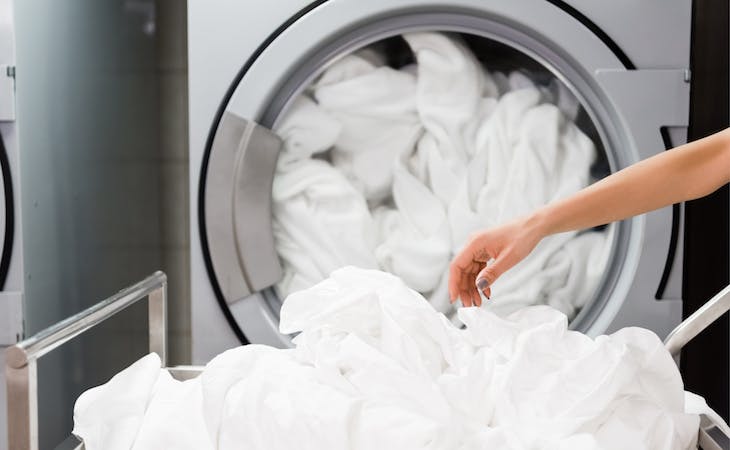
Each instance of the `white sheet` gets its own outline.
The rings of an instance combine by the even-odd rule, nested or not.
[[[427,296],[439,310],[454,316],[455,309],[448,303],[446,281],[448,263],[473,231],[496,226],[590,184],[589,169],[596,155],[593,143],[569,120],[576,115],[578,103],[557,80],[547,87],[536,86],[527,73],[493,74],[484,68],[459,38],[442,33],[422,32],[403,35],[414,54],[417,64],[398,70],[384,65],[383,59],[370,49],[346,56],[330,65],[288,113],[278,131],[286,143],[274,187],[274,215],[276,243],[287,275],[277,288],[284,295],[324,279],[335,268],[348,264],[390,271]],[[504,275],[493,287],[494,300],[485,306],[503,315],[530,304],[548,304],[573,317],[587,299],[591,298],[607,260],[609,244],[606,233],[591,232],[586,234],[566,233],[545,239],[526,260]],[[328,157],[304,167],[290,164],[319,154]],[[342,212],[331,201],[322,202],[336,195]],[[331,173],[334,166],[343,176]],[[280,194],[294,190],[297,195]]]
[[[284,148],[278,163],[279,170],[284,170],[290,163],[306,159],[328,150],[334,145],[342,130],[342,124],[325,112],[320,106],[307,96],[299,96],[290,108],[290,113],[284,118],[277,128],[277,132],[284,142]]]
[[[341,124],[341,132],[333,147],[331,158],[333,165],[342,171],[367,200],[377,202],[389,197],[392,181],[392,168],[395,163],[409,154],[422,131],[422,125],[418,119],[416,107],[416,79],[412,74],[385,66],[376,66],[358,54],[346,56],[322,76],[312,90],[319,105]]]
[[[272,188],[273,210],[273,231],[277,244],[277,251],[283,263],[284,275],[277,287],[285,293],[308,287],[326,277],[328,273],[349,263],[368,268],[378,268],[375,257],[374,224],[365,200],[340,172],[325,161],[314,159],[304,159],[288,163],[284,169],[277,171]]]
[[[399,276],[411,287],[421,292],[430,292],[435,289],[447,267],[451,256],[451,238],[447,214],[442,204],[431,191],[401,165],[397,165],[394,172],[393,195],[394,207],[379,207],[373,213],[376,224],[378,246],[375,252],[379,267]]]
[[[504,319],[481,308],[460,309],[459,316],[468,328],[460,330],[433,309],[425,299],[392,275],[349,267],[334,272],[330,278],[309,289],[289,296],[281,311],[281,331],[286,333],[301,332],[290,351],[254,345],[228,350],[209,363],[201,377],[183,383],[170,380],[155,354],[144,358],[105,384],[84,393],[76,403],[74,433],[83,438],[88,450],[127,449],[338,449],[374,450],[391,449],[464,450],[468,449],[665,450],[694,448],[699,422],[698,415],[685,413],[682,383],[676,366],[658,338],[646,329],[630,328],[595,340],[567,329],[566,316],[546,306],[529,307]]]

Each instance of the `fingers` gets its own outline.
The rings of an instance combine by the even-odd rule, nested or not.
[[[480,307],[484,303],[480,293],[471,282],[468,291],[465,295],[470,299],[470,305],[465,304],[464,306],[475,306]],[[472,274],[469,278],[469,280],[473,280],[476,276],[476,274]]]
[[[479,292],[474,285],[475,278],[485,262],[491,258],[490,253],[485,247],[480,235],[473,235],[466,245],[454,258],[449,267],[448,291],[451,304],[460,299],[464,307],[479,306],[483,303]]]
[[[460,297],[462,304],[463,307],[471,307],[472,305],[472,300],[470,295],[468,294],[470,293],[465,293]]]
[[[471,285],[470,278],[466,272],[462,270],[460,273],[461,276],[460,281],[460,289],[459,296],[462,302],[463,306],[468,307],[473,306],[473,296],[471,291],[473,290]]]
[[[460,298],[464,303],[468,296],[467,294],[470,288],[469,278],[463,269],[458,266],[455,262],[451,263],[449,271],[449,281],[448,286],[450,302],[453,303]]]
[[[491,285],[497,277],[492,269],[492,266],[487,266],[478,273],[476,278],[475,283],[477,289],[484,294],[489,300],[491,296]]]
[[[456,254],[451,263],[449,269],[449,281],[448,285],[450,298],[452,302],[458,298],[462,288],[463,279],[470,270],[473,262],[472,254],[474,253],[474,250],[468,245],[457,254]]]
[[[464,307],[481,306],[482,300],[478,290],[474,287],[474,281],[481,266],[481,264],[471,263],[468,268],[459,270],[458,272],[459,280],[457,290],[457,295]]]
[[[476,277],[475,284],[477,289],[484,294],[487,299],[491,299],[491,285],[501,276],[503,272],[510,268],[514,264],[510,264],[508,257],[502,257],[497,259],[491,264],[486,266],[480,270]]]
[[[450,265],[449,284],[449,293],[452,304],[458,299],[460,299],[464,307],[477,306],[482,306],[482,300],[480,292],[475,286],[475,281],[482,265],[482,264],[471,262],[467,268],[462,268],[455,264]],[[491,294],[491,290],[489,290],[487,294]]]
[[[459,285],[461,277],[461,271],[455,262],[451,262],[449,269],[449,273],[448,288],[449,293],[450,303],[454,303],[459,296]]]
[[[470,293],[472,306],[478,306],[481,302],[480,296],[479,295],[477,291],[472,287],[470,290]]]

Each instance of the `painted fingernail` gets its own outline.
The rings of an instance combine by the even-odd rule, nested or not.
[[[479,290],[483,292],[489,285],[488,280],[485,278],[480,278],[476,280],[476,285]]]

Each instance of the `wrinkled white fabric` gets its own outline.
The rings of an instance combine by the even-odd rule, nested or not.
[[[336,119],[330,116],[308,96],[302,95],[295,99],[290,111],[275,130],[282,139],[284,144],[282,151],[279,157],[278,166],[280,170],[292,162],[307,158],[330,149],[334,144],[341,131],[342,126]]]
[[[546,86],[537,84],[528,71],[489,72],[458,37],[444,33],[419,32],[402,35],[414,56],[415,63],[399,70],[389,67],[374,49],[364,49],[333,62],[286,115],[279,131],[286,144],[278,172],[291,172],[275,182],[275,190],[284,190],[289,182],[304,190],[312,182],[316,190],[343,191],[342,198],[350,199],[358,211],[343,221],[324,217],[338,212],[333,209],[302,207],[301,202],[274,199],[274,217],[278,248],[287,276],[278,286],[283,295],[321,280],[340,263],[388,270],[428,297],[440,311],[456,317],[447,297],[447,265],[473,232],[502,224],[587,186],[596,151],[591,140],[572,122],[580,106],[568,89],[556,79]],[[486,306],[504,315],[530,304],[548,304],[573,317],[590,298],[608,258],[606,232],[566,233],[545,239],[526,260],[497,280],[492,293],[502,301]],[[292,160],[304,160],[313,154],[322,170],[337,169],[345,176],[319,176],[309,169],[304,176],[289,169]],[[332,235],[325,246],[318,243],[331,228]],[[320,227],[311,238],[304,231]],[[298,256],[294,253],[307,250],[308,255]],[[346,239],[365,239],[356,244]],[[345,226],[354,231],[341,232]]]
[[[385,66],[375,66],[359,55],[346,55],[323,75],[313,89],[315,100],[341,124],[341,132],[333,147],[331,156],[333,165],[343,171],[368,200],[379,201],[389,196],[392,182],[392,166],[411,152],[415,142],[421,133],[422,127],[417,117],[416,104],[416,80],[412,74]]]
[[[441,203],[430,190],[399,164],[395,169],[393,185],[393,193],[395,208],[383,207],[376,209],[373,213],[379,239],[375,254],[380,268],[399,275],[408,285],[421,292],[430,292],[434,290],[447,267],[451,254],[451,240],[449,226],[445,209]]]
[[[419,115],[427,132],[435,142],[436,147],[442,155],[449,155],[446,159],[452,166],[454,176],[459,176],[473,151],[473,139],[465,132],[470,130],[481,101],[484,88],[484,71],[472,53],[460,41],[439,33],[423,32],[405,34],[403,37],[414,52],[418,66],[417,97]]]
[[[160,370],[160,361],[156,354],[151,354],[136,362],[124,371],[114,377],[104,385],[88,390],[77,400],[74,410],[74,434],[82,436],[88,448],[116,450],[130,449],[142,424],[148,401],[154,394],[155,383],[162,377]]]
[[[416,292],[388,273],[350,267],[337,270],[326,281],[287,297],[281,312],[281,332],[298,333],[294,349],[281,350],[255,344],[230,350],[211,360],[200,377],[183,383],[175,382],[159,366],[159,359],[150,355],[113,378],[109,383],[81,394],[75,409],[75,433],[84,439],[87,449],[244,449],[381,450],[385,448],[443,450],[511,449],[598,450],[675,450],[695,448],[700,412],[707,414],[701,400],[689,395],[687,407],[678,368],[655,334],[644,329],[629,328],[594,339],[567,329],[567,316],[546,306],[529,307],[504,318],[479,307],[458,310],[466,329],[455,327]]]
[[[313,159],[304,159],[288,165],[286,169],[277,172],[272,188],[273,210],[273,232],[278,253],[283,262],[284,275],[277,287],[284,293],[306,288],[326,277],[333,270],[347,264],[355,264],[361,267],[377,268],[374,252],[374,226],[371,215],[364,199],[339,171],[324,161]]]
[[[157,354],[152,353],[141,359],[103,385],[88,390],[79,397],[74,408],[74,434],[83,438],[86,449],[120,450],[138,449],[185,448],[204,450],[212,448],[203,419],[201,384],[194,381],[180,382],[173,379],[168,372],[160,369],[161,362]]]

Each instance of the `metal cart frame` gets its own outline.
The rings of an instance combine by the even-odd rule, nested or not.
[[[193,378],[201,373],[202,366],[184,366],[166,367],[167,333],[166,311],[167,303],[167,276],[160,271],[75,315],[68,318],[6,349],[6,366],[8,405],[8,438],[9,450],[38,450],[37,371],[37,359],[50,352],[144,298],[149,298],[149,350],[158,354],[162,362],[174,378],[181,380]],[[671,332],[665,341],[665,346],[672,355],[677,356],[682,347],[730,309],[730,285],[716,295],[701,308],[684,321]],[[704,450],[723,450],[714,437],[730,438],[722,432],[722,424],[714,422],[710,417],[703,416],[698,436],[698,446]],[[85,445],[74,436],[69,436],[56,450],[83,450]]]

